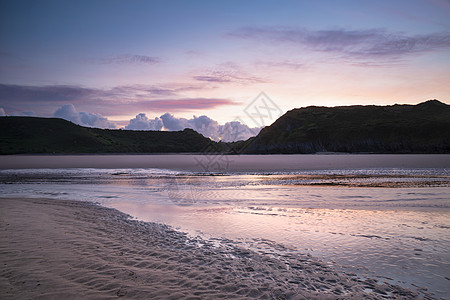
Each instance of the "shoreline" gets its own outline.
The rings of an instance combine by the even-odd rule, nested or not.
[[[215,299],[219,298],[236,299],[249,298],[272,299],[412,299],[420,297],[416,292],[370,279],[362,280],[351,274],[339,272],[310,256],[289,254],[276,256],[259,254],[240,247],[229,240],[221,240],[215,244],[197,237],[192,238],[165,225],[132,220],[129,216],[117,210],[87,202],[47,199],[0,198],[1,262],[0,288],[3,299],[16,299],[31,298],[35,299],[60,298],[107,299],[121,297],[136,299]]]
[[[137,155],[135,156],[144,155],[154,156],[163,155],[225,155],[236,156],[240,155],[245,156],[269,156],[284,155],[291,156],[300,155],[304,156],[319,155],[450,155],[450,153],[444,152],[439,153],[427,152],[353,152],[338,152],[328,151],[309,153],[242,153],[214,152],[209,152],[97,152],[85,152],[87,153],[79,152],[80,153],[72,152],[64,153],[60,152],[50,153],[22,153],[0,154],[0,156],[10,157],[15,156],[85,156],[94,155],[105,156]]]
[[[123,154],[117,155],[87,155],[16,155],[0,156],[0,170],[10,169],[61,168],[102,168],[106,169],[125,168],[151,168],[203,172],[239,172],[272,171],[317,170],[344,169],[391,168],[450,168],[450,154],[317,154],[299,154],[285,155],[281,154],[271,155],[232,155],[172,154],[144,155],[146,154],[130,155]]]

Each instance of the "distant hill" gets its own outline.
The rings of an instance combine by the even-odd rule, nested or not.
[[[266,127],[255,137],[246,142],[244,153],[280,153],[357,152],[384,153],[450,153],[450,106],[436,100],[431,100],[415,105],[368,106],[317,107],[313,106],[291,110],[284,114],[270,126]]]
[[[332,152],[363,153],[450,153],[450,106],[435,100],[432,100],[416,105],[320,107],[313,106],[290,110],[269,126],[264,128],[257,136],[244,141],[230,143],[214,142],[191,129],[176,132],[152,131],[114,130],[83,127],[62,119],[29,117],[0,117],[0,154],[52,153],[209,153],[278,154]]]
[[[43,153],[174,153],[201,152],[212,144],[217,144],[191,129],[176,132],[150,131],[112,130],[82,127],[62,119],[29,117],[0,117],[0,154]]]

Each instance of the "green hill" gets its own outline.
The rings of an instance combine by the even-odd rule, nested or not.
[[[403,153],[450,153],[450,106],[435,100],[431,100],[417,105],[369,106],[311,107],[293,109],[282,116],[270,126],[266,127],[255,137],[248,140],[231,143],[214,142],[191,129],[175,132],[153,131],[113,130],[82,127],[62,119],[27,117],[0,117],[0,154],[43,153],[212,153],[220,152],[234,154],[238,153],[255,154],[336,152]]]
[[[212,144],[218,144],[190,129],[175,132],[149,131],[112,130],[82,127],[62,119],[50,118],[22,117],[0,117],[0,154],[41,153],[176,153],[201,152]]]
[[[328,152],[360,152],[383,153],[450,153],[450,106],[435,100],[431,100],[417,105],[368,106],[317,107],[314,106],[290,110],[270,126],[266,127],[255,137],[246,142],[245,153],[305,153]]]

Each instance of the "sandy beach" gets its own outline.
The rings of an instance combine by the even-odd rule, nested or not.
[[[69,201],[50,199],[4,199],[0,200],[1,215],[0,222],[0,260],[1,266],[0,285],[1,299],[107,299],[121,297],[135,299],[215,299],[220,298],[303,299],[413,299],[417,297],[417,293],[386,283],[359,279],[351,274],[340,273],[314,258],[306,255],[262,255],[239,247],[230,240],[223,240],[216,244],[197,238],[192,238],[165,225],[132,220],[126,215],[116,210],[85,202]]]

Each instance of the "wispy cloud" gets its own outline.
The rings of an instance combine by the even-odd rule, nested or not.
[[[77,86],[63,85],[34,86],[18,85],[0,84],[0,103],[29,102],[41,102],[64,101],[76,101],[82,99],[91,98],[101,94],[101,90]]]
[[[242,76],[224,73],[222,72],[214,72],[213,74],[207,75],[201,75],[193,76],[193,80],[194,79],[198,81],[208,82],[221,83],[233,83],[244,84],[259,83],[266,82],[262,79],[254,76]]]
[[[241,69],[241,67],[236,64],[232,62],[226,62],[216,66],[215,68],[207,70],[202,71],[203,74],[193,76],[192,78],[197,81],[205,82],[220,83],[229,83],[246,84],[263,83],[267,81],[262,78],[251,74]]]
[[[199,75],[193,77],[195,80],[202,81],[210,82],[225,83],[233,81],[231,79],[224,76],[210,75]]]
[[[101,58],[91,59],[87,59],[86,61],[91,63],[108,65],[115,64],[156,64],[161,62],[161,59],[159,57],[155,57],[143,55],[129,54],[119,54],[121,55],[110,56]]]
[[[144,102],[137,103],[139,107],[146,106],[150,109],[154,111],[160,111],[167,110],[174,111],[191,110],[210,109],[222,106],[229,105],[236,105],[241,104],[229,99],[205,98],[187,98],[183,99],[176,99],[172,100],[168,99],[160,100],[155,100]],[[135,103],[132,104],[135,105]]]
[[[175,83],[159,85],[150,85],[138,84],[118,86],[104,92],[116,97],[125,98],[125,99],[130,97],[135,98],[159,98],[163,96],[172,97],[179,97],[184,92],[199,90],[210,89],[203,84],[195,85]]]
[[[301,63],[287,60],[281,61],[263,61],[259,60],[254,62],[254,65],[257,66],[267,68],[273,68],[278,69],[276,68],[285,69],[297,70],[302,69],[307,67],[306,63]]]
[[[163,96],[176,96],[178,93],[177,89],[168,87],[155,86],[151,85],[145,85],[137,84],[131,85],[119,86],[115,87],[110,90],[104,91],[114,97],[129,98],[130,96],[133,98],[140,97],[144,97],[149,98]]]
[[[348,30],[344,29],[328,30],[314,30],[293,28],[277,27],[269,27],[265,28],[255,27],[244,27],[228,33],[229,36],[242,39],[253,40],[257,40],[263,42],[274,42],[292,45],[314,51],[339,54],[346,57],[361,58],[396,58],[412,54],[418,54],[427,52],[445,50],[450,49],[450,32],[443,32],[418,35],[410,35],[399,33],[393,33],[383,29],[359,30]]]
[[[227,105],[233,105],[240,104],[231,99],[213,98],[205,98],[199,97],[193,98],[183,96],[180,92],[197,88],[194,86],[182,86],[169,88],[163,87],[140,85],[120,86],[109,89],[98,89],[75,86],[56,85],[46,86],[32,86],[0,84],[0,107],[12,112],[21,112],[29,109],[31,106],[36,107],[36,113],[43,114],[45,109],[53,108],[53,103],[64,104],[75,104],[81,108],[91,107],[105,115],[122,115],[128,113],[136,113],[136,111],[173,111],[194,110],[201,109],[205,110]]]

